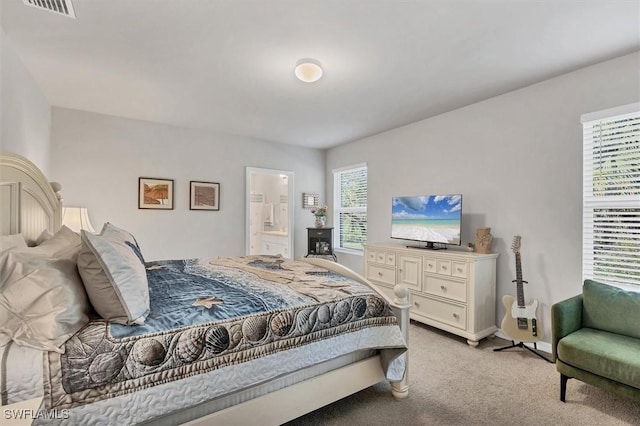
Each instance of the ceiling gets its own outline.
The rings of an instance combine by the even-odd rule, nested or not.
[[[0,22],[7,38],[52,105],[174,125],[210,130],[300,146],[327,148],[446,112],[460,107],[640,49],[640,0],[425,0],[419,1],[369,0],[73,0],[77,20],[23,5],[22,0],[0,0]],[[315,57],[324,67],[324,76],[315,84],[296,81],[293,70],[298,59]]]

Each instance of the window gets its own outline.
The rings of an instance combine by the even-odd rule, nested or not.
[[[334,198],[335,236],[334,247],[341,249],[363,251],[363,244],[367,238],[367,164],[354,166],[333,171],[334,179]]]
[[[582,116],[583,130],[583,271],[584,279],[588,278],[614,284],[640,286],[640,103]]]

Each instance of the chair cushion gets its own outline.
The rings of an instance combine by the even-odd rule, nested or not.
[[[583,286],[583,326],[633,337],[640,339],[640,292],[629,291],[613,286],[586,279]]]
[[[640,389],[640,339],[630,337],[591,328],[583,328],[561,339],[558,345],[558,357],[562,362],[597,375]]]

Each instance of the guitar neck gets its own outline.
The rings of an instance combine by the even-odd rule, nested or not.
[[[517,296],[517,300],[518,306],[522,307],[525,306],[524,289],[522,276],[521,257],[519,252],[515,253],[516,265],[516,274]]]

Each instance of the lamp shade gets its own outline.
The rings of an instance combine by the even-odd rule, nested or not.
[[[65,207],[63,210],[63,225],[67,227],[75,232],[80,232],[80,230],[84,230],[92,233],[96,233],[94,229],[90,222],[87,209],[82,207]]]

